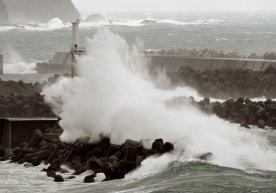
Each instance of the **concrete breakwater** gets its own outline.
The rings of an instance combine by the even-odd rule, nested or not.
[[[166,55],[146,55],[150,61],[150,73],[154,74],[156,70],[163,69],[172,80],[175,85],[186,85],[195,88],[201,95],[210,97],[223,99],[236,98],[242,96],[251,98],[262,97],[272,98],[276,97],[276,77],[275,79],[276,71],[276,60],[248,59],[217,58],[209,58],[189,57]]]

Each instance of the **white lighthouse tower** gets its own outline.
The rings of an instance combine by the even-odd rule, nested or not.
[[[75,20],[77,21],[72,22],[72,41],[71,50],[67,52],[55,52],[54,56],[53,57],[50,61],[46,62],[37,63],[36,69],[38,73],[63,74],[73,76],[77,75],[75,65],[77,65],[77,62],[76,57],[79,56],[86,54],[86,50],[85,47],[80,45],[79,34],[79,26],[80,20]],[[0,58],[0,67],[1,65],[1,56]]]
[[[79,34],[79,27],[80,21],[78,18],[76,21],[72,22],[72,41],[71,52],[75,54],[82,55],[86,53],[86,51],[85,47],[80,45]]]

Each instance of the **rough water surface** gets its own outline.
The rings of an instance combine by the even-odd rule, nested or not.
[[[40,172],[43,166],[26,168],[21,165],[9,164],[5,162],[0,163],[0,192],[114,192],[192,192],[276,192],[275,151],[276,137],[275,132],[254,130],[246,131],[240,131],[237,125],[230,125],[213,117],[205,117],[192,110],[184,114],[185,118],[177,120],[185,120],[189,123],[180,133],[178,129],[176,133],[192,138],[193,145],[188,147],[187,157],[178,156],[174,157],[169,155],[159,158],[154,158],[144,161],[141,168],[128,175],[126,179],[107,182],[98,182],[88,185],[82,183],[84,176],[80,176],[72,180],[67,180],[63,183],[55,183],[51,178],[47,178],[44,173]],[[125,38],[127,42],[131,44],[136,41],[137,37],[144,40],[145,49],[159,49],[176,47],[195,48],[209,48],[229,50],[235,50],[243,53],[272,51],[276,49],[276,41],[275,37],[276,29],[274,24],[276,19],[275,13],[246,13],[179,13],[172,15],[168,13],[138,13],[130,15],[120,16],[111,13],[106,15],[117,21],[112,23],[94,24],[85,24],[81,25],[82,43],[85,44],[85,38],[90,38],[101,28],[107,28]],[[8,72],[17,72],[18,65],[32,73],[33,62],[39,60],[48,60],[54,51],[67,50],[70,44],[71,32],[68,24],[53,25],[53,21],[59,21],[55,19],[49,23],[36,26],[6,26],[0,27],[0,46],[5,56],[5,63],[9,65]],[[215,162],[198,162],[192,159],[193,155],[204,150],[208,151],[210,147],[220,155],[215,158]],[[111,83],[107,79],[101,84],[118,86],[116,81],[126,82],[123,76]],[[94,56],[100,55],[101,60],[118,54],[112,50],[105,54],[109,57],[103,57],[102,53],[95,52]],[[149,24],[140,23],[149,16],[157,21]],[[123,92],[119,86],[117,91],[109,95],[120,97]],[[100,61],[92,61],[87,57],[83,62],[100,65]],[[177,146],[178,150],[186,149],[180,141]],[[159,118],[163,124],[166,120],[163,115],[159,117],[149,116]],[[171,123],[175,123],[174,114],[171,114]],[[180,91],[175,94],[190,95],[192,93],[184,93]],[[84,82],[88,89],[91,88],[88,82]],[[94,75],[91,80],[99,80]],[[138,118],[144,119],[146,114]],[[192,141],[184,141],[186,145]],[[109,75],[115,75],[110,70]],[[138,117],[132,116],[133,121]],[[188,115],[195,115],[191,119]],[[200,123],[201,119],[207,122]],[[207,143],[213,140],[216,143]],[[109,62],[107,67],[113,65]],[[91,70],[97,70],[96,66]],[[128,84],[124,88],[130,88]],[[141,93],[142,96],[149,93]],[[159,126],[165,128],[165,124]],[[124,94],[125,99],[129,96]],[[98,69],[105,69],[104,66]],[[121,124],[122,127],[127,125]]]

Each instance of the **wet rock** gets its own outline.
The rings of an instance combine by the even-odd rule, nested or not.
[[[0,157],[4,157],[5,155],[5,149],[4,148],[0,148]]]
[[[91,175],[89,175],[84,178],[84,183],[93,183],[94,181],[95,175],[93,174]]]
[[[47,176],[50,177],[55,178],[56,177],[56,173],[55,170],[47,170]]]
[[[36,130],[35,130],[32,138],[28,145],[28,147],[32,147],[37,146],[37,145],[41,140],[43,136],[43,133],[38,129]]]
[[[33,157],[31,160],[31,163],[34,165],[32,166],[36,166],[40,165],[41,160],[37,157]]]
[[[208,97],[204,97],[204,102],[206,105],[210,105],[210,98]]]
[[[10,157],[8,156],[3,156],[5,157],[0,157],[0,161],[6,161],[10,159]]]
[[[64,180],[62,176],[60,175],[56,175],[54,178],[54,182],[64,182]]]
[[[60,168],[59,171],[61,173],[69,173],[69,170],[68,170],[64,168]]]
[[[77,177],[73,176],[69,176],[69,177],[64,178],[70,180],[71,179],[75,179]]]
[[[19,164],[23,164],[27,161],[25,160],[27,159],[23,158],[19,160],[18,163]]]
[[[209,152],[210,153],[206,153],[199,156],[198,157],[199,160],[208,161],[212,159],[213,158],[213,154]]]
[[[248,129],[250,128],[248,124],[244,121],[241,123],[240,122],[240,126]]]
[[[151,149],[159,153],[161,153],[163,151],[164,145],[163,139],[157,139],[153,142],[152,147]]]
[[[187,66],[179,68],[175,75],[170,75],[173,82],[177,85],[186,85],[195,88],[200,94],[204,96],[208,96],[214,98],[226,99],[231,98],[237,98],[242,102],[243,97],[250,98],[264,97],[269,98],[275,98],[276,94],[275,87],[275,80],[276,70],[269,70],[263,71],[244,69],[240,68],[232,69],[226,67],[217,69],[195,69]],[[247,100],[248,105],[249,100]],[[177,78],[173,77],[176,76]]]
[[[32,164],[28,163],[27,163],[23,165],[26,169],[27,168],[34,166]]]
[[[174,149],[174,145],[172,143],[168,142],[167,141],[164,145],[164,152],[163,150],[164,153],[173,151]]]
[[[261,119],[259,119],[257,124],[259,128],[260,128],[264,129],[266,125],[265,121]]]
[[[159,155],[173,150],[174,148],[173,144],[169,142],[164,143],[162,139],[155,140],[152,145],[152,149],[144,148],[142,143],[139,141],[134,141],[130,139],[126,140],[124,144],[121,145],[111,144],[109,138],[102,136],[100,141],[96,143],[90,143],[89,140],[84,140],[80,139],[73,143],[68,144],[60,141],[58,136],[62,133],[57,131],[59,128],[47,130],[47,133],[42,133],[39,129],[34,132],[30,142],[22,144],[13,150],[13,155],[10,161],[21,163],[28,162],[24,167],[36,166],[43,162],[50,165],[47,169],[43,169],[43,171],[47,172],[47,176],[54,178],[56,182],[61,182],[65,180],[61,176],[56,174],[56,172],[70,172],[70,171],[62,169],[61,165],[65,165],[74,170],[74,174],[78,175],[92,169],[95,174],[102,173],[106,176],[104,180],[111,180],[124,178],[125,175],[136,168],[140,166],[142,161],[146,158],[157,153]],[[84,182],[93,182],[95,175],[85,177]]]

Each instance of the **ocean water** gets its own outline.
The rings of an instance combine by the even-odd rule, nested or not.
[[[84,45],[87,38],[91,38],[99,28],[107,28],[114,32],[119,34],[125,38],[131,44],[135,43],[138,39],[143,40],[145,49],[157,49],[182,48],[212,48],[217,50],[234,51],[247,54],[253,52],[260,53],[276,51],[276,42],[275,38],[276,28],[275,24],[276,20],[276,12],[263,12],[184,12],[158,12],[124,13],[101,13],[107,20],[100,23],[81,23],[81,41]],[[0,26],[0,53],[8,55],[11,50],[16,51],[23,59],[23,61],[28,62],[39,60],[49,60],[53,53],[57,51],[67,51],[71,44],[71,29],[70,24],[63,24],[59,19],[55,18],[48,23],[35,25],[34,24],[14,26]],[[155,22],[148,24],[143,23],[144,20],[150,20]],[[5,61],[10,62],[7,55]]]
[[[176,162],[171,162],[165,170],[159,173],[147,176],[134,178],[129,178],[107,182],[101,182],[97,181],[93,184],[87,184],[81,183],[86,175],[77,176],[77,178],[72,180],[67,180],[63,183],[55,183],[52,178],[48,178],[45,173],[39,171],[44,167],[24,168],[21,164],[21,166],[5,163],[0,163],[1,169],[0,176],[1,182],[0,187],[2,192],[75,192],[86,193],[90,192],[115,193],[145,193],[149,192],[160,193],[166,193],[170,192],[179,193],[183,192],[192,193],[204,193],[208,192],[213,193],[235,193],[239,192],[244,193],[274,193],[276,190],[276,173],[273,171],[262,171],[246,172],[241,170],[215,165],[208,163],[191,161],[191,162]]]
[[[219,50],[234,51],[247,54],[253,52],[259,53],[270,52],[276,50],[276,28],[274,24],[276,20],[276,12],[191,12],[187,13],[177,12],[143,12],[139,13],[102,13],[108,19],[100,23],[81,23],[81,43],[88,47],[89,55],[79,59],[81,77],[73,80],[63,79],[58,83],[44,90],[47,101],[56,104],[50,97],[62,95],[63,101],[63,106],[56,106],[56,112],[60,114],[63,120],[61,124],[65,127],[65,134],[62,140],[68,140],[79,135],[86,134],[94,135],[100,132],[110,134],[113,141],[120,142],[126,138],[139,139],[147,137],[162,137],[175,143],[177,149],[174,153],[155,158],[149,158],[142,163],[142,167],[130,174],[124,179],[107,182],[100,182],[100,175],[94,184],[82,184],[83,179],[87,173],[72,180],[67,180],[63,183],[57,184],[40,171],[44,166],[26,168],[22,165],[10,164],[6,162],[0,162],[0,192],[144,192],[189,192],[193,193],[208,192],[212,193],[219,192],[231,193],[276,192],[276,132],[271,130],[261,130],[254,128],[247,130],[219,119],[214,116],[206,116],[193,107],[187,106],[177,110],[168,110],[163,108],[160,101],[173,96],[197,95],[195,90],[188,88],[181,88],[171,91],[159,91],[146,81],[133,76],[125,67],[137,63],[143,66],[143,60],[134,57],[136,52],[132,49],[132,45],[138,45],[138,49],[199,48],[211,48]],[[49,23],[36,25],[32,24],[0,27],[0,48],[4,56],[5,65],[4,70],[9,73],[34,73],[33,68],[37,61],[49,60],[55,51],[68,51],[71,40],[71,31],[70,24],[64,24],[58,19],[52,19]],[[196,155],[210,151],[215,154],[211,162],[201,162],[195,159]],[[161,77],[159,81],[166,82],[166,77]],[[144,24],[146,19],[151,22]],[[96,121],[91,119],[92,114]],[[62,174],[66,177],[71,174]]]

